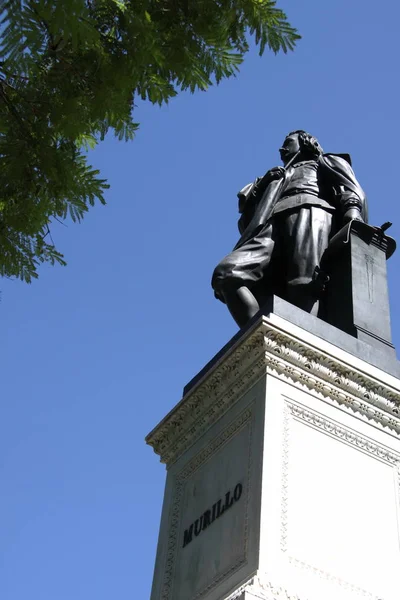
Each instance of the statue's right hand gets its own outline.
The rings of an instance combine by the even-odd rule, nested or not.
[[[267,180],[271,181],[282,178],[283,177],[285,173],[285,169],[283,167],[279,166],[271,169],[265,174],[264,178],[269,179]]]
[[[282,167],[278,166],[278,167],[273,168],[265,173],[260,182],[260,186],[261,188],[265,188],[268,184],[275,180],[281,179],[284,175],[286,170]]]

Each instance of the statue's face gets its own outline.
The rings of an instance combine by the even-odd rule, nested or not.
[[[280,151],[280,156],[285,166],[291,159],[300,149],[298,134],[292,134],[294,135],[287,136],[282,146],[279,151]]]

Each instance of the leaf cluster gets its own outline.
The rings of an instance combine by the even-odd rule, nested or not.
[[[267,47],[274,52],[292,50],[299,36],[273,0],[62,0],[3,0],[0,8],[0,275],[20,278],[27,282],[37,276],[38,265],[42,262],[65,264],[62,255],[54,248],[49,228],[53,219],[79,221],[96,201],[104,202],[104,192],[109,186],[87,162],[86,150],[102,139],[111,128],[120,140],[132,140],[138,125],[132,118],[135,96],[162,105],[182,90],[206,90],[209,86],[235,74],[249,48],[248,36],[253,34],[261,55]]]

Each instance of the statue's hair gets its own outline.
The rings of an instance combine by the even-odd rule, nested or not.
[[[316,138],[307,132],[303,130],[296,130],[289,133],[286,137],[297,134],[301,151],[305,154],[310,154],[313,156],[318,156],[323,153],[323,149]]]

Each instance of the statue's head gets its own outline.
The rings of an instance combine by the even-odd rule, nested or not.
[[[300,157],[304,159],[317,158],[323,151],[317,139],[310,134],[302,130],[297,130],[289,133],[286,137],[282,147],[280,149],[281,158],[285,166],[300,150]]]

